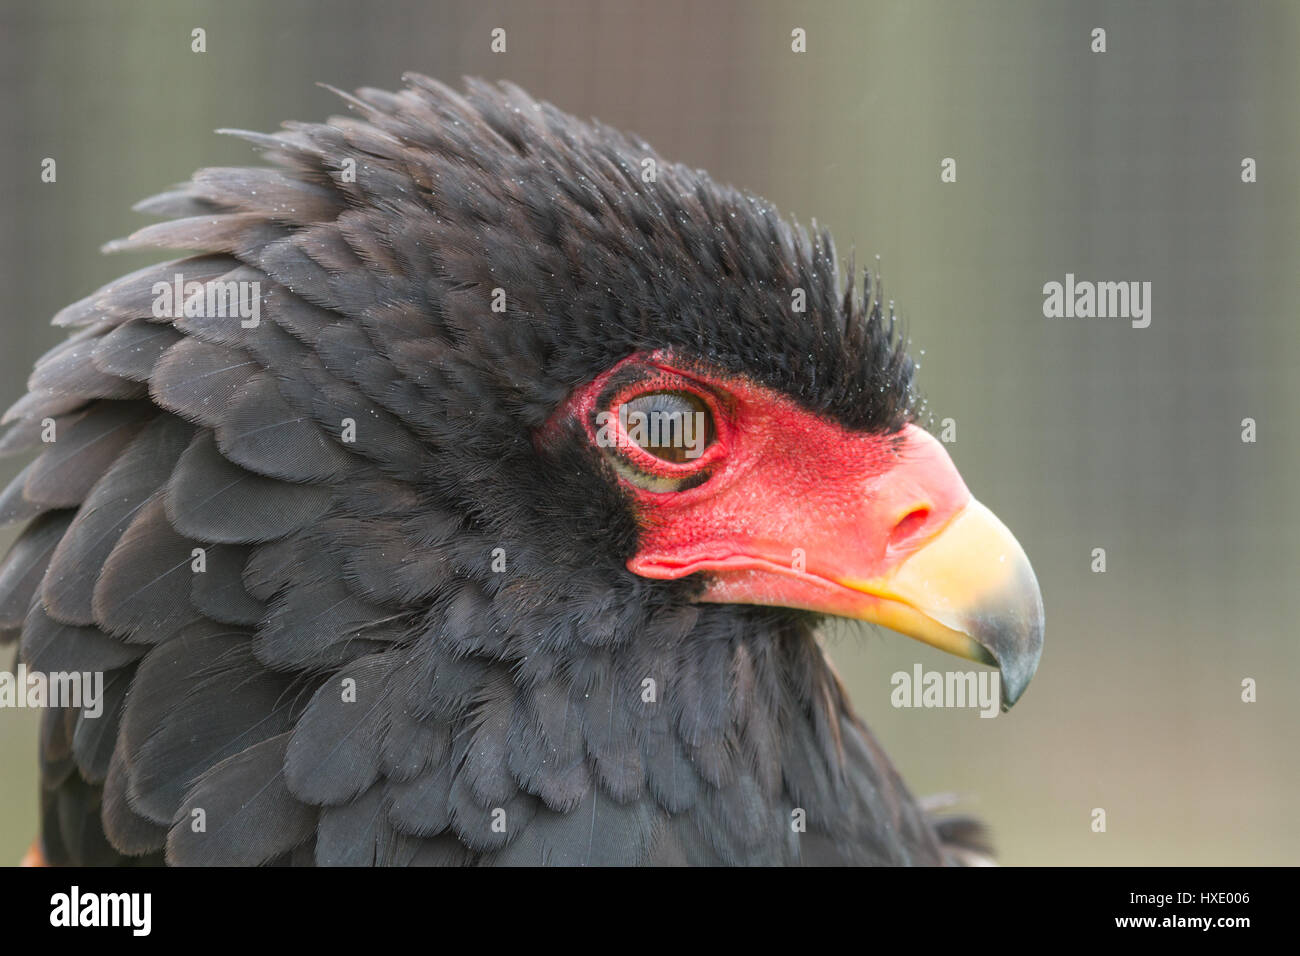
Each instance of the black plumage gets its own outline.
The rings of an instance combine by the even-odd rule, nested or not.
[[[912,367],[871,289],[845,288],[829,235],[789,226],[770,205],[661,158],[645,142],[569,116],[513,87],[470,81],[464,94],[416,75],[404,91],[346,97],[356,116],[244,136],[277,168],[208,170],[139,208],[179,219],[148,227],[112,248],[174,248],[199,253],[119,280],[58,314],[76,337],[40,363],[1,448],[33,443],[47,415],[60,435],[0,499],[0,514],[30,523],[0,570],[0,625],[24,628],[22,652],[33,662],[108,669],[109,708],[99,723],[52,711],[43,748],[44,851],[51,862],[410,864],[509,863],[937,863],[944,857],[938,836],[852,711],[814,636],[815,615],[776,608],[692,603],[698,582],[638,579],[625,566],[640,533],[627,501],[600,458],[570,431],[544,443],[535,438],[564,398],[632,352],[668,348],[762,384],[848,429],[890,435],[913,417]],[[245,329],[236,318],[156,317],[153,283],[186,279],[259,281],[260,325]],[[807,313],[790,316],[790,289],[807,290]],[[808,812],[808,832],[791,832],[795,807]],[[647,676],[661,688],[656,702],[642,700]],[[505,290],[505,312],[491,310],[492,289]],[[643,159],[657,162],[657,179],[642,178]]]

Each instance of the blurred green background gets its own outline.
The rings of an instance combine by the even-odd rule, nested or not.
[[[4,5],[0,20],[0,292],[3,296],[0,402],[19,399],[31,361],[62,336],[46,322],[60,307],[157,256],[101,257],[97,247],[144,224],[128,207],[204,166],[257,162],[247,145],[211,133],[218,126],[271,130],[283,119],[318,120],[343,108],[316,84],[395,86],[406,69],[454,82],[464,73],[511,80],[568,111],[642,134],[663,153],[772,200],[789,215],[826,224],[860,264],[878,257],[922,365],[920,380],[935,416],[957,421],[951,452],[972,490],[1014,530],[1036,566],[1048,612],[1047,646],[1037,678],[1015,711],[988,721],[969,711],[892,710],[889,677],[897,669],[954,667],[952,659],[889,633],[835,628],[827,641],[858,706],[916,792],[959,791],[993,827],[1006,864],[1300,863],[1298,728],[1300,598],[1297,273],[1300,260],[1300,4],[944,2],[748,3],[133,2],[45,3]],[[0,710],[0,862],[17,861],[36,830],[35,715]],[[1046,320],[1041,286],[1070,272],[1082,279],[1151,281],[1155,318],[1146,330],[1113,320]],[[507,29],[507,53],[488,51],[492,28]],[[1258,680],[1258,703],[1240,702],[1242,678]],[[1258,161],[1258,183],[1241,183],[1242,157]],[[42,158],[57,159],[58,183],[40,182]],[[1258,443],[1241,443],[1242,418],[1258,420]],[[1090,53],[1092,28],[1106,28],[1107,53]],[[1090,572],[1092,548],[1106,548],[1108,572]],[[190,30],[207,30],[207,53],[191,53]],[[955,158],[957,182],[940,183],[940,161]],[[1107,833],[1090,831],[1092,808],[1107,810]],[[790,52],[793,28],[807,30],[807,53]],[[2,462],[0,479],[15,475],[22,462]]]

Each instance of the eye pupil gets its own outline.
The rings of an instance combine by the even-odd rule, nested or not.
[[[697,458],[712,443],[714,436],[713,419],[708,406],[700,397],[688,392],[665,391],[640,395],[624,403],[620,413],[625,419],[624,426],[629,439],[645,451],[666,462],[685,465]]]

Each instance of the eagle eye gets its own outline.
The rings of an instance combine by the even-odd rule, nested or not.
[[[592,422],[592,438],[625,482],[649,492],[661,493],[682,491],[702,485],[712,474],[725,451],[717,397],[698,390],[683,376],[658,370],[655,374],[612,386],[594,405],[599,409]]]
[[[631,443],[659,460],[677,465],[688,465],[700,457],[713,442],[715,428],[711,409],[701,397],[687,391],[657,391],[639,395],[624,402],[618,408],[621,429]]]

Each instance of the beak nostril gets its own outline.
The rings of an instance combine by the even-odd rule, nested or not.
[[[897,522],[889,538],[888,544],[890,548],[895,548],[905,544],[919,533],[926,524],[931,513],[929,507],[922,506],[913,509]]]

